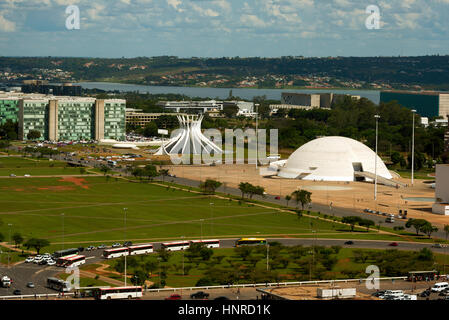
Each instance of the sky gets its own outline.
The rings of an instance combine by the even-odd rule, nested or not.
[[[0,0],[0,56],[61,56],[84,57],[130,57],[170,55],[182,57],[256,57],[305,56],[309,57],[346,56],[381,56],[449,54],[449,0],[220,0]],[[66,13],[67,6],[76,6],[79,10],[79,29],[73,27],[76,18],[71,10]],[[379,10],[379,14],[372,8],[367,11],[367,7],[375,5]]]

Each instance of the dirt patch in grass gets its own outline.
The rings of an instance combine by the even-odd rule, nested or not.
[[[84,189],[89,189],[89,186],[86,185],[86,180],[82,178],[73,177],[67,176],[69,177],[64,177],[57,181],[66,182],[70,182]]]

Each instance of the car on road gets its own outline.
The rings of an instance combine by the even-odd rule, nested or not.
[[[213,300],[231,300],[227,297],[223,296],[218,296],[220,297],[217,297]]]
[[[35,288],[35,286],[33,282],[28,282],[27,285],[28,288]]]
[[[16,175],[14,174],[10,174],[10,177],[16,177]]]
[[[21,290],[17,289],[13,291],[13,294],[16,295],[21,295],[21,293],[22,295]]]
[[[372,294],[371,295],[375,297],[379,297],[385,295],[386,290],[385,292],[385,290],[379,290],[381,291],[377,291]]]
[[[433,287],[431,289],[432,292],[440,292],[445,291],[449,289],[449,283],[447,282],[437,282],[439,283],[435,283]]]
[[[47,260],[47,265],[51,266],[56,265],[56,261],[52,260]]]
[[[192,299],[206,299],[208,298],[210,294],[202,291],[198,291],[198,292],[191,294],[190,297]]]
[[[37,264],[38,263],[43,260],[43,256],[38,255],[34,258],[33,262]]]
[[[131,241],[128,241],[124,242],[123,246],[132,246],[132,242]]]
[[[114,243],[113,245],[112,243],[112,248],[120,247],[122,245],[119,243]]]
[[[180,300],[182,299],[181,295],[177,294],[173,294],[168,297],[164,299],[166,300]]]
[[[429,289],[427,289],[425,290],[418,295],[421,297],[426,297],[430,296],[431,292]]]
[[[39,265],[46,265],[48,261],[49,260],[43,259],[39,261],[38,264]]]
[[[106,248],[106,245],[102,244],[98,246],[97,249],[102,249]]]
[[[366,209],[363,210],[363,212],[368,213],[370,213],[370,210],[366,208]]]
[[[350,240],[343,243],[346,245],[353,245],[354,243],[354,242]]]
[[[30,177],[30,174],[24,174],[24,177]]]
[[[390,246],[394,246],[394,247],[398,246],[398,243],[397,242],[393,242],[388,245]]]
[[[442,248],[443,246],[439,243],[435,243],[434,245],[433,243],[431,247],[434,248]]]
[[[280,200],[280,196],[276,196],[275,198],[276,200]]]
[[[86,249],[86,251],[89,251],[97,249],[93,246],[88,246]]]
[[[33,257],[29,256],[31,257],[27,257],[25,261],[25,263],[32,263],[34,261],[34,257]]]

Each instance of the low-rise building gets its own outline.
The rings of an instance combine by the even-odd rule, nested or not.
[[[449,215],[449,164],[440,164],[436,166],[436,172],[435,195],[436,201],[432,207],[432,212],[436,214]]]

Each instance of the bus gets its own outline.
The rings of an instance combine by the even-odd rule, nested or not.
[[[63,292],[66,292],[70,291],[70,285],[68,282],[61,279],[56,278],[52,277],[48,277],[50,278],[47,278],[47,287],[51,289]]]
[[[235,244],[236,247],[242,246],[259,245],[265,245],[267,244],[267,240],[263,238],[241,238],[237,240]]]
[[[196,243],[200,243],[204,244],[207,248],[219,248],[220,246],[220,241],[215,239],[208,239],[204,240],[194,240],[190,241],[190,244]]]
[[[77,267],[83,264],[85,264],[86,260],[86,257],[82,255],[75,255],[77,256],[73,256],[65,258],[65,262],[63,265],[63,267]]]
[[[163,243],[161,244],[161,248],[163,248],[167,250],[168,251],[177,251],[181,250],[188,249],[190,245],[189,241],[180,241],[178,242],[169,242]]]
[[[129,255],[135,255],[151,253],[153,252],[153,245],[151,244],[144,244],[140,245],[128,246],[129,251]]]
[[[71,254],[73,255],[66,256],[64,257],[58,258],[56,262],[56,266],[60,267],[64,267],[64,266],[66,263],[68,258],[74,257],[78,255],[76,254]]]
[[[142,286],[131,286],[130,287],[126,287],[104,288],[100,288],[95,291],[94,295],[96,299],[100,300],[123,299],[127,299],[138,298],[142,297]]]
[[[62,250],[54,252],[52,256],[54,260],[57,260],[59,258],[71,255],[75,255],[79,253],[79,249],[75,248],[71,248],[71,249]]]
[[[120,257],[129,255],[129,251],[128,247],[121,247],[119,248],[107,249],[103,251],[103,257],[107,259]]]

